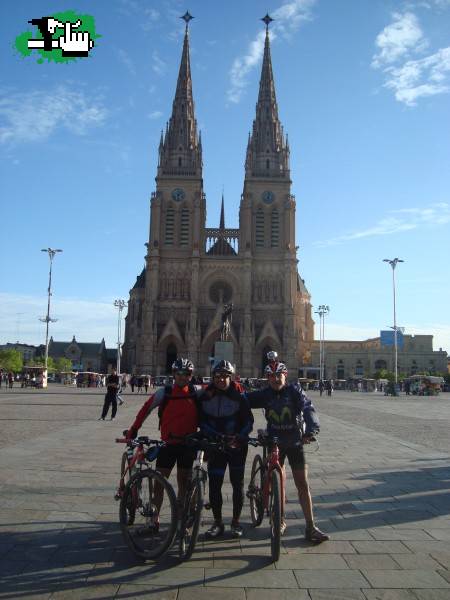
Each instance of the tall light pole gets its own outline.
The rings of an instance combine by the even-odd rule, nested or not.
[[[394,323],[393,327],[394,333],[394,367],[395,383],[397,386],[398,380],[398,329],[396,321],[396,296],[395,273],[395,269],[398,263],[403,263],[404,261],[398,258],[392,259],[383,259],[383,262],[389,263],[392,268],[392,274],[393,296],[393,311]]]
[[[52,322],[56,322],[56,319],[50,319],[50,308],[52,292],[51,293],[52,273],[52,266],[53,260],[56,254],[64,251],[60,249],[54,249],[50,248],[45,249],[41,249],[42,252],[48,253],[50,263],[49,270],[48,297],[47,313],[45,318],[40,318],[41,321],[46,323],[46,331],[45,354],[45,361],[44,365],[46,371],[48,364],[48,345],[49,323]]]
[[[328,305],[319,305],[318,310],[314,312],[319,315],[320,320],[319,329],[320,336],[319,340],[319,380],[322,381],[324,377],[324,358],[325,354],[324,349],[324,325],[325,315],[329,313],[330,309]]]
[[[114,305],[118,310],[118,329],[117,352],[117,374],[120,375],[121,371],[121,353],[121,318],[122,312],[126,304],[126,302],[122,299],[117,299],[114,301]]]

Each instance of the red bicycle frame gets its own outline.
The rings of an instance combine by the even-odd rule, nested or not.
[[[269,501],[271,489],[271,483],[272,479],[271,475],[274,470],[278,471],[280,475],[281,489],[281,515],[284,519],[285,491],[285,472],[279,461],[279,450],[278,445],[275,440],[272,444],[272,448],[265,461],[265,469],[262,493],[263,495],[263,501],[264,509],[268,514],[269,508]]]

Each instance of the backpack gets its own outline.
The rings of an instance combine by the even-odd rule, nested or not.
[[[161,423],[163,414],[166,407],[169,401],[173,400],[186,399],[188,398],[197,399],[197,391],[195,386],[191,381],[188,385],[189,391],[189,395],[182,397],[176,397],[172,396],[173,386],[167,384],[164,388],[164,397],[158,408],[158,418],[159,422],[158,429],[161,430]]]

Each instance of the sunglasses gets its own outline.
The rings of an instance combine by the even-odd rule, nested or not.
[[[222,373],[216,373],[218,374],[214,374],[214,378],[217,379],[226,379],[231,377],[231,375],[230,374]]]

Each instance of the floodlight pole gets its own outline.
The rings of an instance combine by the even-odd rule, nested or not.
[[[319,380],[323,382],[324,374],[324,360],[325,356],[324,339],[324,327],[325,315],[328,314],[330,309],[328,305],[320,305],[315,313],[319,315],[319,336]]]
[[[120,375],[121,371],[121,315],[126,303],[123,299],[117,299],[114,301],[114,305],[118,310],[118,322],[117,355],[117,374]]]
[[[394,331],[394,369],[395,383],[397,386],[398,380],[398,330],[396,320],[396,294],[395,273],[395,269],[398,263],[404,262],[404,260],[397,258],[392,259],[383,259],[383,262],[389,263],[392,268],[392,274],[393,296],[393,311],[394,323],[393,327]]]
[[[56,322],[56,319],[50,319],[50,308],[52,292],[51,293],[52,273],[52,266],[53,260],[56,254],[62,252],[62,249],[56,249],[49,248],[45,249],[41,249],[42,252],[46,252],[48,254],[50,263],[49,270],[48,297],[47,313],[46,317],[40,320],[46,323],[46,334],[45,349],[45,353],[44,366],[46,371],[48,367],[48,348],[49,342],[48,338],[49,334],[49,322]]]

